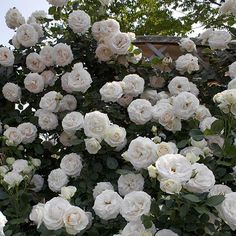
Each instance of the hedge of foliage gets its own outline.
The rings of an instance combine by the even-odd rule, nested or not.
[[[97,0],[88,5],[90,16],[83,9],[85,1],[47,0],[52,5],[48,12],[36,11],[26,20],[16,8],[10,9],[6,14],[6,25],[17,32],[10,41],[12,48],[0,47],[0,104],[1,118],[0,215],[0,235],[35,235],[50,236],[54,235],[123,236],[184,236],[203,235],[226,236],[235,235],[236,225],[236,120],[236,57],[235,50],[228,47],[232,39],[230,33],[222,30],[207,29],[200,37],[205,47],[199,50],[190,38],[181,38],[179,45],[184,54],[174,61],[169,57],[162,59],[156,57],[151,60],[142,56],[141,50],[134,45],[135,35],[129,32],[121,32],[119,24],[116,20],[103,18],[104,13],[109,13],[110,0]],[[220,9],[221,13],[226,13],[235,7],[234,1],[227,1]]]

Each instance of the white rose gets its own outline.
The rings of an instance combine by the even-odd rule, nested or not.
[[[120,127],[117,125],[110,125],[108,129],[107,129],[105,133],[104,140],[106,143],[112,147],[117,147],[123,144],[126,138],[126,132],[125,128]]]
[[[173,109],[175,113],[175,114],[178,118],[186,120],[193,116],[197,109],[199,105],[199,101],[197,97],[194,95],[188,92],[181,92],[180,94],[173,98]]]
[[[222,218],[225,222],[225,223],[229,225],[229,226],[233,231],[236,230],[236,200],[235,202],[236,196],[236,192],[232,192],[225,195],[225,197],[224,201],[223,201],[218,209],[220,218]]]
[[[25,87],[29,92],[34,93],[39,93],[43,91],[44,87],[44,81],[42,76],[36,73],[29,73],[24,80],[24,83]]]
[[[21,13],[20,14],[19,10],[14,7],[14,8],[9,9],[6,14],[5,17],[5,21],[7,25],[10,29],[14,29],[19,27],[20,26],[25,23],[25,20]]]
[[[44,87],[47,88],[49,86],[53,86],[55,83],[57,79],[56,75],[50,70],[49,70],[42,72],[41,75],[44,81]]]
[[[164,178],[165,179],[174,179],[182,183],[186,182],[191,178],[192,174],[192,166],[190,162],[183,156],[179,154],[167,154],[158,158],[156,162],[156,168],[160,179]]]
[[[24,123],[20,124],[17,128],[20,132],[22,136],[22,143],[25,144],[31,143],[36,139],[37,135],[37,130],[36,126],[29,122]]]
[[[159,121],[159,119],[165,114],[163,113],[169,112],[173,113],[173,106],[171,105],[169,100],[165,99],[162,99],[156,103],[157,104],[153,106],[152,113],[152,117],[155,121]],[[165,120],[163,119],[162,119],[163,121]]]
[[[43,29],[41,25],[37,23],[30,23],[30,25],[34,27],[35,30],[38,34],[38,38],[40,38],[44,37],[44,33]]]
[[[62,122],[62,126],[65,132],[69,134],[73,134],[77,131],[82,129],[83,127],[84,122],[84,118],[82,114],[79,112],[70,112],[72,113],[68,113],[63,119]]]
[[[104,20],[97,22],[95,22],[92,27],[92,34],[95,39],[100,42],[106,37],[110,37],[111,35],[112,34],[120,32],[120,27],[119,22],[113,19],[106,19],[108,20]]]
[[[176,154],[178,153],[178,149],[175,143],[171,142],[162,142],[156,145],[157,149],[157,156],[159,157],[163,155],[170,154]]]
[[[69,0],[47,0],[49,4],[50,4],[57,7],[62,7],[66,5],[68,1]]]
[[[37,226],[37,230],[39,228],[43,221],[44,212],[44,208],[45,204],[39,203],[37,205],[33,206],[33,207],[29,216],[29,219],[34,222],[34,224],[38,225]]]
[[[72,235],[76,235],[81,231],[85,229],[89,223],[89,219],[85,211],[78,207],[72,206],[67,209],[66,210],[63,216],[63,220],[67,233]]]
[[[123,93],[123,89],[121,83],[122,82],[118,82],[115,81],[111,82],[107,82],[99,91],[102,97],[101,100],[107,102],[115,102],[120,98],[122,97]]]
[[[96,154],[101,148],[101,146],[98,140],[94,138],[91,138],[83,140],[85,141],[85,146],[87,151],[91,154]]]
[[[13,52],[9,49],[6,47],[0,47],[0,65],[7,67],[12,66],[13,66],[15,58]]]
[[[55,64],[59,66],[63,66],[63,67],[70,64],[73,60],[73,54],[70,46],[67,45],[62,43],[58,43],[58,44],[54,46],[53,51],[53,57],[55,60]]]
[[[203,41],[202,42],[203,46],[213,33],[214,30],[212,28],[208,28],[210,29],[206,29],[203,33],[200,34],[199,39]]]
[[[1,166],[0,167],[0,174],[3,178],[8,171],[9,171],[9,167],[7,165],[3,165]]]
[[[140,191],[134,191],[130,193],[126,194],[121,204],[120,214],[128,221],[135,221],[139,220],[142,215],[148,215],[150,211],[151,203],[151,197],[146,192]]]
[[[10,172],[8,172],[4,177],[3,181],[8,184],[8,188],[11,189],[9,188],[14,188],[14,187],[19,185],[23,180],[22,174],[21,176],[19,173],[12,171]]]
[[[144,226],[141,221],[142,220],[137,220],[139,221],[134,221],[133,223],[133,221],[126,224],[126,225],[122,231],[120,236],[151,236],[152,234],[145,235],[146,231],[146,230]]]
[[[96,49],[95,54],[96,52],[96,57],[97,57],[99,61],[105,61],[105,62],[110,60],[112,58],[113,54],[112,50],[105,44],[99,44],[97,48]]]
[[[190,91],[190,84],[188,78],[180,76],[178,76],[174,77],[169,83],[168,86],[169,92],[170,90],[171,95],[177,95],[182,92],[187,91],[187,92]]]
[[[236,89],[236,76],[235,74],[235,79],[232,79],[228,84],[228,89]]]
[[[38,41],[38,34],[32,25],[27,24],[23,24],[18,28],[16,33],[17,41],[22,45],[25,47],[30,47],[35,46]]]
[[[178,70],[181,74],[185,74],[183,73],[188,72],[190,74],[195,71],[199,71],[198,58],[194,56],[193,55],[188,53],[188,54],[183,55],[179,57],[176,61],[176,70]]]
[[[41,128],[41,129],[49,131],[50,130],[51,130],[55,129],[58,125],[58,120],[57,116],[53,113],[45,110],[41,110],[41,112],[37,115],[38,117],[38,123]]]
[[[65,132],[62,132],[59,139],[62,144],[67,147],[69,147],[73,145],[73,142],[78,138],[73,134],[69,134]]]
[[[130,174],[122,175],[119,177],[118,182],[118,191],[121,196],[124,196],[129,193],[133,191],[142,191],[144,186],[144,179],[141,174],[137,174],[131,173]]]
[[[63,157],[60,164],[61,169],[69,176],[73,177],[77,177],[79,176],[83,166],[82,165],[82,161],[80,155],[79,155],[75,153],[70,153],[72,154],[68,154]]]
[[[132,165],[137,169],[146,168],[152,164],[157,160],[156,145],[151,139],[142,137],[135,138],[137,139],[132,140],[129,146],[127,151],[121,155],[128,161],[131,162]]]
[[[76,63],[73,68],[72,72],[68,75],[68,87],[73,91],[85,93],[91,86],[92,81],[91,76],[88,72],[88,71],[83,68],[83,64],[81,63]]]
[[[144,79],[139,76],[140,75],[134,74],[130,74],[126,76],[125,76],[123,80],[122,80],[124,83],[124,93],[130,95],[134,96],[134,97],[138,96],[138,95],[143,93],[144,89],[144,85],[145,83]]]
[[[196,45],[191,39],[187,38],[183,38],[181,39],[179,44],[182,50],[186,50],[188,52],[193,52],[197,50],[196,47]]]
[[[160,182],[160,189],[164,192],[165,192],[169,194],[177,194],[181,191],[182,187],[182,185],[178,180],[172,179],[161,179]]]
[[[67,209],[71,206],[69,202],[66,200],[60,197],[54,197],[54,198],[47,202],[46,203],[44,207],[44,211],[43,222],[47,229],[52,230],[57,230],[63,227],[64,226],[63,217],[64,214]]]
[[[60,107],[59,111],[74,111],[77,107],[77,99],[72,95],[65,95],[60,102]]]
[[[41,98],[39,105],[39,107],[47,111],[52,112],[57,112],[59,110],[60,106],[60,100],[62,99],[62,95],[59,93],[55,91],[51,91],[47,93]]]
[[[232,13],[235,17],[236,15],[236,5],[234,0],[227,0],[223,3],[222,4],[219,9],[219,13],[220,15],[224,14],[228,14]]]
[[[54,50],[53,47],[49,46],[44,46],[41,50],[39,54],[42,60],[47,67],[53,66],[54,64],[55,59],[54,58],[54,53],[53,55]]]
[[[44,179],[41,175],[35,174],[34,176],[33,174],[32,180],[31,178],[30,184],[33,185],[33,188],[30,188],[35,192],[40,192],[42,190],[44,183]]]
[[[34,11],[30,16],[27,21],[27,23],[41,23],[41,21],[43,18],[47,18],[47,14],[46,12],[42,10],[37,10],[39,11]]]
[[[9,83],[7,83],[3,86],[2,91],[4,98],[11,102],[18,102],[21,98],[21,88],[17,85],[13,83],[7,82]]]
[[[215,182],[215,177],[213,173],[208,167],[203,164],[196,163],[192,165],[192,166],[194,177],[189,180],[184,186],[188,191],[195,193],[200,193],[209,192],[210,189],[214,186]]]
[[[148,171],[149,177],[152,178],[157,178],[157,171],[155,166],[151,165],[150,166],[149,165],[147,169]]]
[[[70,73],[66,72],[66,73],[62,75],[61,79],[61,83],[62,89],[68,93],[72,93],[74,91],[69,87],[68,82],[68,80]]]
[[[215,196],[218,195],[224,195],[230,193],[232,193],[233,192],[230,187],[229,187],[226,185],[221,184],[217,184],[215,185],[211,188],[209,193],[208,196],[209,197]]]
[[[161,88],[164,87],[165,83],[165,79],[163,77],[159,76],[150,76],[149,78],[150,86],[155,89]],[[162,92],[164,92],[163,90]]]
[[[94,111],[86,114],[84,120],[84,132],[86,136],[95,138],[99,140],[103,139],[107,130],[110,126],[110,121],[107,115],[98,111]]]
[[[26,169],[27,171],[28,167],[28,163],[27,161],[22,159],[19,159],[15,161],[12,166],[14,172],[20,173],[21,172],[25,172]]]
[[[123,33],[120,32],[116,33],[115,33],[109,37],[108,42],[107,42],[109,46],[114,54],[123,55],[125,55],[128,51],[129,48],[131,44],[131,41],[129,35],[127,33]]]
[[[191,82],[189,83],[190,87],[190,88],[189,92],[193,94],[197,97],[199,94],[199,90],[195,84]]]
[[[196,111],[195,110],[194,118],[201,122],[203,120],[207,117],[211,117],[211,114],[208,108],[207,108],[203,105],[199,105]]]
[[[212,48],[210,49],[217,50],[215,49],[223,50],[227,48],[228,48],[228,44],[230,43],[231,39],[232,38],[230,33],[226,31],[220,30],[216,31],[213,31],[213,32],[210,36],[208,40],[209,46]]]
[[[131,121],[138,125],[142,125],[145,124],[152,119],[152,110],[153,108],[150,102],[144,99],[137,99],[133,101],[132,101],[128,107],[127,109],[129,117]]]
[[[66,186],[69,181],[69,180],[64,170],[59,168],[57,169],[52,170],[48,176],[48,185],[49,189],[53,191],[54,192],[60,192],[61,188],[65,186]]]
[[[96,198],[96,197],[102,193],[102,192],[106,190],[110,190],[114,191],[114,189],[111,183],[109,182],[100,182],[94,187],[93,192],[93,196],[95,200]]]
[[[228,75],[232,78],[230,79],[232,79],[236,78],[236,62],[233,62],[233,63],[229,65],[229,70],[227,74]]]
[[[91,20],[89,15],[85,12],[81,10],[76,10],[69,14],[68,21],[69,26],[72,30],[74,33],[79,34],[85,34],[91,26]]]
[[[94,203],[93,210],[94,210],[96,215],[97,215],[102,219],[106,220],[115,219],[118,215],[120,212],[120,207],[122,202],[122,198],[120,197],[118,193],[117,193],[112,190],[104,190],[101,194],[97,196]]]
[[[180,154],[184,156],[192,163],[193,163],[197,162],[200,158],[200,156],[203,156],[204,158],[204,153],[203,149],[202,149],[198,147],[190,146],[185,148],[180,151]]]
[[[152,105],[155,105],[158,99],[157,91],[152,89],[147,89],[141,94],[140,98],[143,99],[145,99],[149,101]]]
[[[59,196],[67,200],[70,200],[75,194],[77,190],[78,189],[74,186],[69,186],[65,187],[62,187],[61,190],[61,194],[59,194]]]
[[[0,234],[3,236],[4,236],[3,228],[4,228],[6,223],[8,222],[6,218],[0,210]]]
[[[155,235],[156,236],[178,236],[178,234],[177,234],[172,231],[168,229],[161,229],[163,230],[159,230]]]
[[[211,126],[213,122],[217,120],[215,117],[207,117],[201,121],[199,125],[200,130],[203,132],[207,129],[211,129]]]
[[[9,127],[3,134],[5,136],[6,140],[6,144],[9,146],[17,146],[22,142],[22,138],[23,138],[20,132],[17,128],[13,127]]]

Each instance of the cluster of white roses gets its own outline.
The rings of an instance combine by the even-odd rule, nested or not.
[[[60,192],[62,187],[66,186],[68,184],[69,180],[68,176],[74,178],[78,177],[80,174],[83,166],[81,156],[75,153],[71,153],[66,155],[62,158],[60,165],[60,168],[52,170],[48,176],[48,185],[50,189],[54,192]]]
[[[117,102],[121,104],[122,104],[122,101],[127,98],[123,97],[127,96],[132,100],[133,98],[138,96],[143,93],[144,89],[145,80],[136,74],[130,74],[126,76],[125,76],[123,80],[122,81],[118,81],[108,82],[100,89],[101,99],[106,102]]]
[[[37,191],[36,192],[42,188],[43,183],[40,184],[35,181],[37,177],[36,175],[36,178],[32,177],[34,171],[41,165],[41,161],[38,159],[34,158],[30,158],[28,161],[23,159],[19,159],[15,160],[15,158],[11,157],[10,157],[6,159],[6,161],[7,165],[4,165],[0,166],[0,170],[1,182],[3,185],[7,185],[8,190],[17,186],[24,180],[25,180],[32,183],[31,184],[36,188],[32,189]]]
[[[109,20],[104,20],[97,22],[94,23],[92,27],[92,33],[93,37],[97,40],[98,44],[98,46],[96,50],[96,57],[101,61],[109,61],[115,55],[123,55],[127,54],[130,47],[131,43],[134,38],[133,34],[131,34],[120,32],[120,26],[118,22],[116,20],[112,19],[107,19]]]
[[[22,143],[23,144],[27,144],[31,143],[36,139],[37,135],[37,130],[36,126],[29,122],[28,122],[18,125],[18,127],[6,127],[6,129],[3,134],[6,140],[6,144],[9,146],[17,146]]]
[[[42,223],[44,224],[47,229],[52,230],[57,230],[65,227],[68,234],[75,235],[88,227],[92,219],[90,212],[86,212],[79,207],[71,205],[68,200],[61,197],[55,197],[45,203],[39,203],[33,207],[29,217],[31,221],[33,221],[37,225],[38,229]]]
[[[232,38],[230,33],[228,31],[220,30],[214,30],[210,28],[208,29],[206,29],[206,31],[202,33],[198,38],[202,40],[202,44],[204,44],[207,42],[212,50],[223,50],[227,48],[228,48],[228,44],[230,43]]]

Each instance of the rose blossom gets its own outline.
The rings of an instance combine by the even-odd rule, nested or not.
[[[38,123],[41,128],[41,129],[49,131],[50,130],[51,130],[55,129],[58,125],[58,120],[57,116],[53,113],[45,110],[40,109],[38,113],[39,114],[34,114],[39,117],[38,122]]]
[[[173,179],[161,179],[160,182],[160,189],[164,192],[168,193],[169,194],[175,194],[180,192],[182,188],[182,184],[177,180]]]
[[[66,174],[62,169],[59,168],[57,169],[52,170],[48,176],[48,185],[49,189],[53,191],[54,192],[60,192],[61,188],[64,186],[66,186],[69,181],[69,180]]]
[[[41,98],[39,105],[39,107],[47,111],[52,112],[57,112],[59,110],[60,106],[60,100],[62,99],[62,95],[59,93],[55,91],[51,91],[47,93]]]
[[[15,8],[10,8],[7,12],[5,16],[5,21],[7,25],[10,29],[14,29],[19,27],[20,26],[25,23],[25,20],[21,13],[20,14],[19,10],[14,7]]]
[[[0,47],[0,65],[7,67],[12,66],[13,66],[15,58],[13,52],[9,49],[6,47]]]
[[[67,72],[66,73],[62,75],[61,79],[61,83],[62,89],[68,93],[72,93],[74,91],[69,87],[68,83],[68,79],[70,74],[71,73]]]
[[[67,95],[64,96],[60,102],[60,107],[59,111],[74,111],[77,107],[77,99],[72,95],[67,94]]]
[[[37,226],[37,230],[39,228],[43,221],[44,212],[44,208],[45,204],[39,203],[37,205],[33,206],[33,207],[29,216],[29,219],[34,222],[34,224],[38,225]]]
[[[192,52],[196,51],[196,47],[195,43],[190,39],[188,38],[183,38],[181,39],[179,44],[182,50],[186,50],[188,52]]]
[[[112,50],[105,44],[99,44],[95,52],[96,53],[96,57],[97,57],[99,61],[104,61],[104,62],[108,61],[112,58],[113,54]]]
[[[34,188],[30,188],[35,192],[40,192],[42,190],[44,183],[44,178],[40,175],[37,174],[33,175],[33,176],[30,182],[30,183],[33,187]]]
[[[39,54],[42,59],[43,63],[48,67],[53,66],[54,64],[55,59],[54,58],[53,51],[54,53],[54,48],[50,46],[44,46],[41,50]]]
[[[61,190],[61,194],[59,194],[59,196],[65,198],[63,199],[69,200],[74,196],[77,190],[78,189],[74,186],[65,186],[67,187],[62,187]]]
[[[96,197],[102,193],[102,192],[106,190],[110,190],[114,191],[114,189],[111,183],[109,182],[100,182],[94,187],[93,192],[93,196],[95,200],[96,198]]]
[[[68,154],[63,157],[60,164],[61,169],[69,176],[73,177],[77,177],[79,176],[83,166],[82,163],[81,156],[75,153],[70,153],[72,154]]]
[[[25,47],[30,47],[35,46],[38,41],[38,34],[32,25],[27,24],[23,24],[17,29],[16,36],[19,43]]]
[[[91,26],[91,20],[89,15],[85,12],[81,10],[76,10],[69,14],[68,21],[69,26],[72,30],[73,32],[78,34],[82,34],[86,33]]]
[[[85,141],[85,145],[86,149],[88,152],[88,153],[92,154],[96,154],[101,148],[101,146],[98,140],[94,138],[91,138],[83,140]]]
[[[69,134],[65,132],[62,132],[59,139],[62,144],[67,147],[69,147],[73,145],[73,143],[77,138],[78,137],[73,134]]]
[[[188,53],[188,54],[183,55],[179,57],[176,61],[176,70],[178,70],[181,74],[185,74],[183,73],[188,72],[190,74],[195,71],[199,71],[198,58],[194,56],[193,55]]]
[[[73,134],[78,130],[82,129],[83,127],[84,122],[84,118],[82,114],[79,112],[70,112],[72,113],[68,113],[63,119],[62,122],[62,126],[65,132],[69,134]]]
[[[73,60],[73,54],[70,46],[67,45],[62,43],[58,43],[58,44],[54,46],[53,51],[53,57],[55,60],[55,64],[63,67],[70,64]]]
[[[50,4],[57,7],[62,7],[66,5],[68,1],[69,0],[47,0],[49,4]]]
[[[178,76],[174,77],[169,83],[168,86],[169,92],[170,90],[171,95],[177,95],[182,92],[186,91],[186,92],[190,91],[190,84],[188,78],[180,76]]]
[[[25,87],[29,92],[34,93],[39,93],[43,91],[44,87],[44,81],[42,76],[36,73],[29,73],[24,80],[24,83]]]
[[[21,88],[17,85],[13,83],[7,82],[9,83],[7,83],[3,86],[2,91],[4,98],[11,102],[18,102],[21,98]]]
[[[37,135],[37,130],[36,126],[29,122],[25,122],[27,123],[23,123],[19,125],[18,125],[17,129],[19,130],[22,136],[22,143],[25,144],[31,143],[36,139]]]
[[[23,180],[22,174],[21,176],[19,173],[12,171],[10,172],[9,172],[4,176],[3,181],[8,184],[8,188],[11,189],[9,188],[14,188],[14,187],[19,185]]]
[[[209,46],[212,48],[210,49],[217,50],[215,49],[223,50],[227,48],[228,48],[228,44],[230,43],[231,39],[232,38],[230,33],[226,31],[220,30],[216,30],[218,31],[213,31],[213,32],[210,36],[208,40]]]
[[[42,72],[41,75],[44,81],[44,87],[47,88],[49,86],[53,86],[55,83],[57,78],[55,74],[50,70],[49,70]]]
[[[96,197],[94,204],[93,209],[98,216],[102,219],[106,220],[115,219],[118,215],[120,212],[120,206],[122,202],[122,198],[120,197],[118,193],[117,193],[112,190],[104,190],[101,194]]]
[[[14,127],[10,127],[2,134],[5,136],[6,140],[6,144],[9,146],[17,146],[22,142],[22,138],[23,138],[20,131],[16,128]]]
[[[105,102],[115,102],[120,98],[121,98],[123,94],[123,90],[121,82],[118,82],[115,81],[111,82],[107,82],[99,91],[102,97],[101,100],[103,100]]]
[[[105,142],[112,147],[117,147],[123,144],[126,138],[126,130],[124,128],[120,127],[117,125],[110,125],[110,127],[106,130],[105,134],[104,139]]]

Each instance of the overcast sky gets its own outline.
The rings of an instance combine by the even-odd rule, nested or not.
[[[1,1],[0,14],[0,44],[4,45],[9,46],[8,41],[11,39],[15,32],[7,27],[5,21],[5,15],[7,11],[11,8],[16,7],[22,14],[26,19],[30,16],[33,11],[38,10],[44,10],[47,12],[49,5],[47,1],[45,0],[0,0]]]

